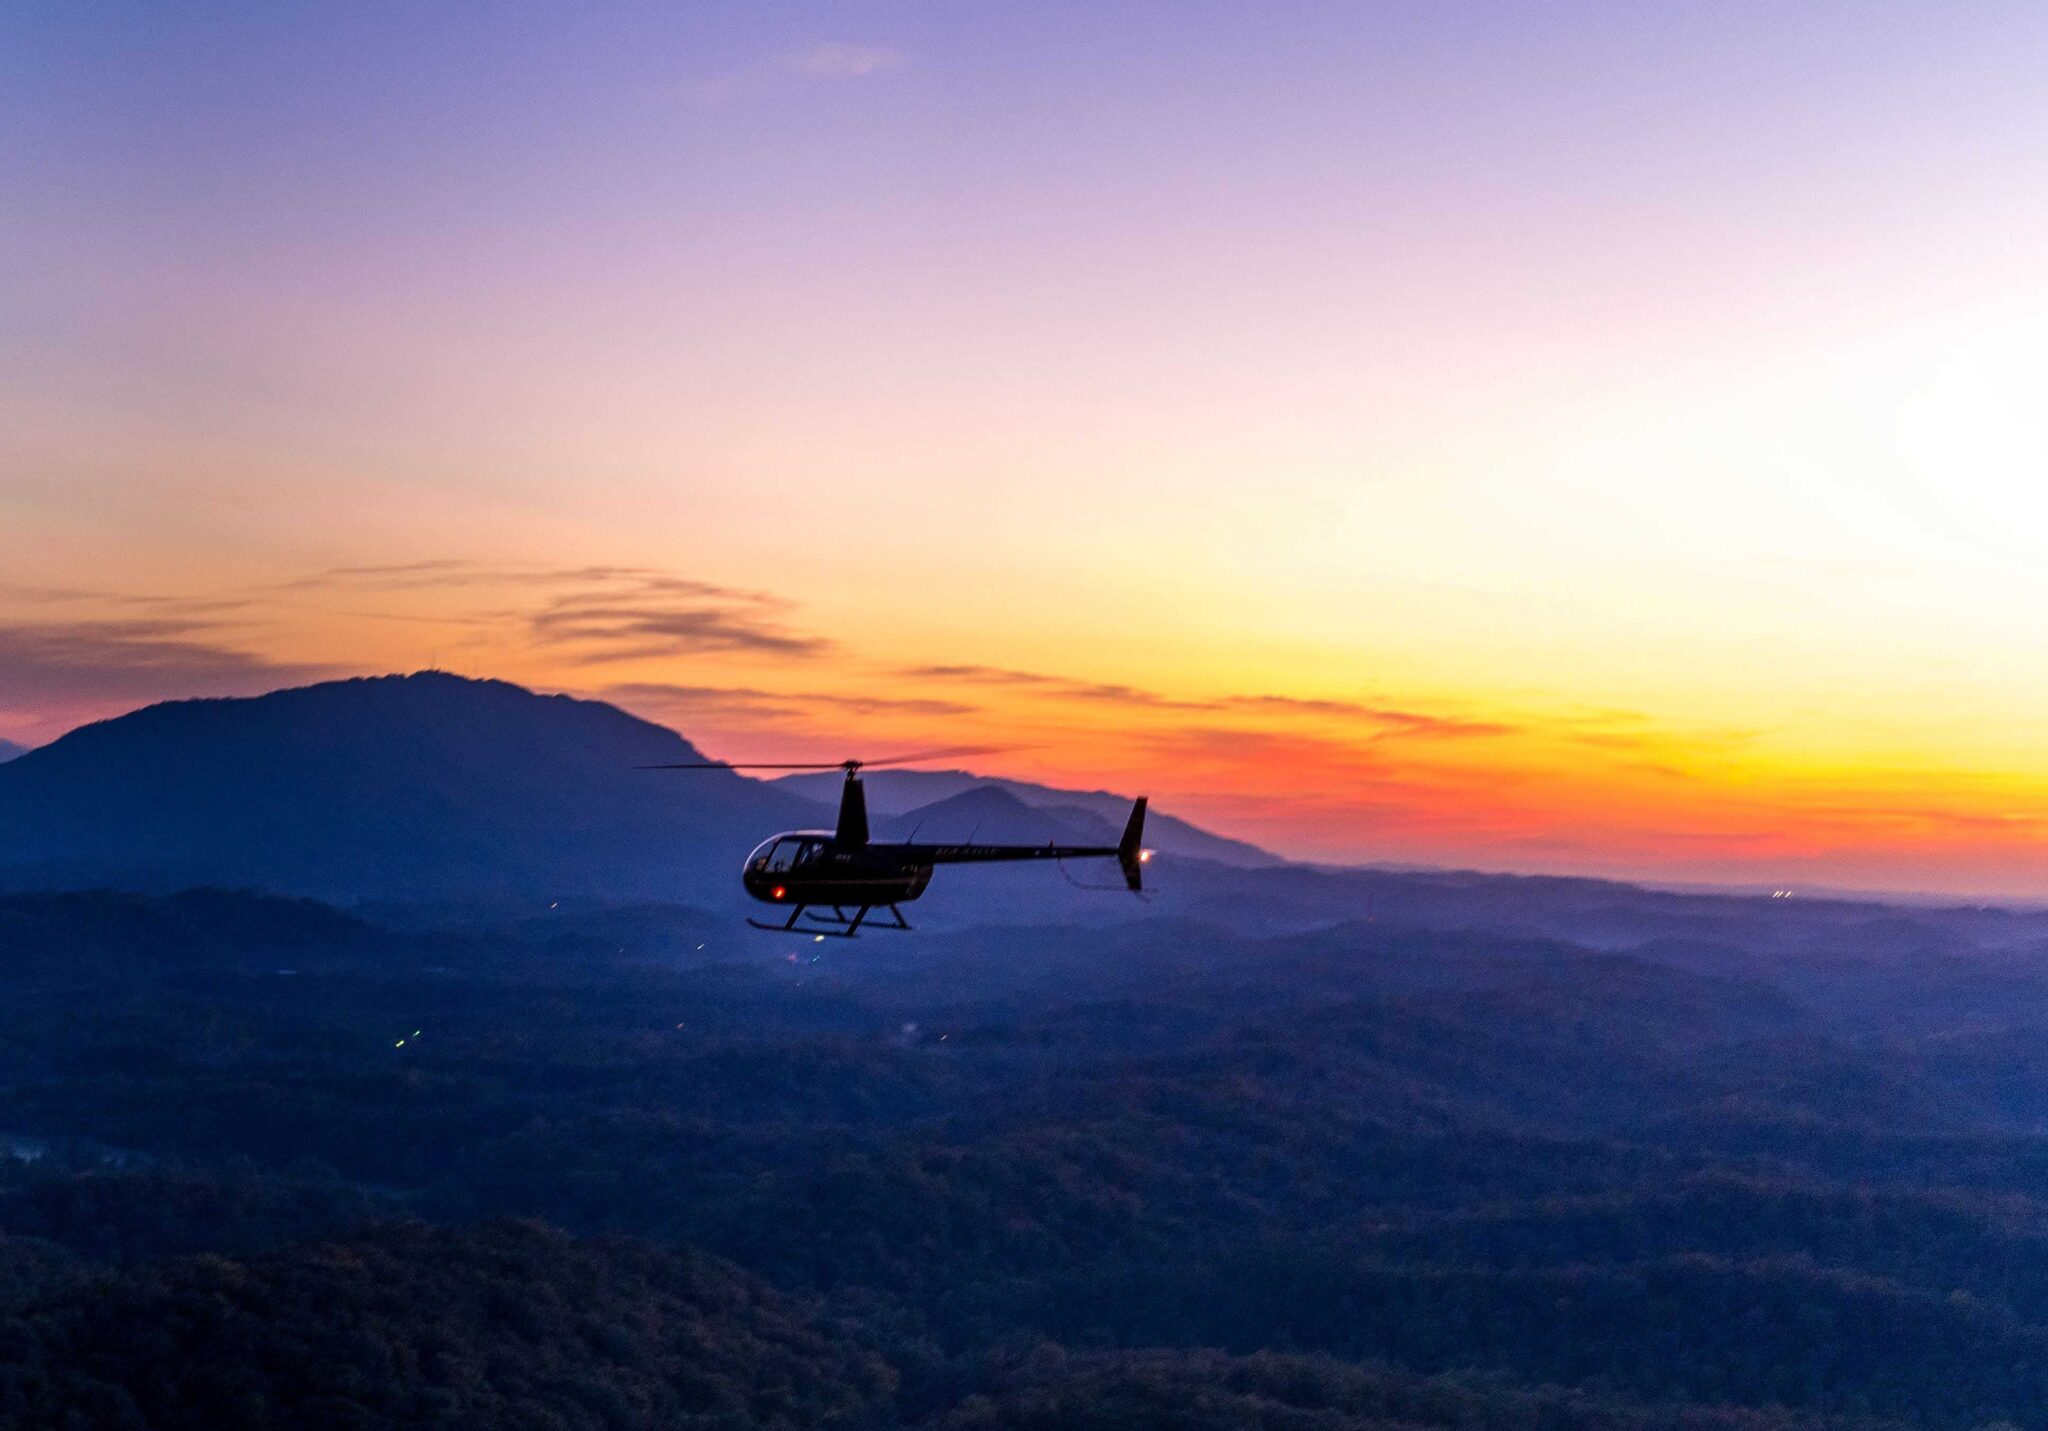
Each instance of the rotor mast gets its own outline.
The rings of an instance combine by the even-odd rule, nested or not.
[[[869,844],[870,833],[864,786],[858,776],[862,761],[848,760],[842,764],[845,776],[834,836],[836,844],[848,847],[860,847]]]

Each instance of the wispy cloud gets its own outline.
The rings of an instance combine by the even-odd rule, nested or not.
[[[207,618],[247,610],[256,603],[248,595],[200,596],[123,592],[89,588],[27,586],[0,582],[0,597],[15,603],[34,606],[75,606],[145,612],[153,616],[188,618]]]
[[[1219,708],[1252,711],[1259,710],[1316,715],[1364,722],[1382,727],[1382,734],[1426,738],[1497,737],[1516,734],[1524,728],[1514,723],[1441,714],[1379,704],[1322,699],[1307,699],[1278,695],[1229,696],[1218,702]]]
[[[1105,703],[1165,710],[1200,711],[1217,709],[1215,702],[1180,700],[1157,692],[1120,683],[1093,682],[1049,674],[982,665],[923,665],[901,668],[896,674],[908,679],[950,682],[1029,690],[1034,693],[1059,699]]]
[[[391,565],[338,567],[284,584],[280,589],[296,592],[400,593],[437,588],[483,593],[507,599],[505,607],[473,611],[450,619],[523,623],[529,641],[579,665],[716,652],[787,658],[819,656],[834,649],[830,640],[791,629],[787,622],[792,602],[762,590],[726,586],[653,568],[610,565],[559,567],[439,559]]]
[[[881,45],[825,41],[820,41],[782,58],[782,67],[810,75],[864,77],[900,65],[904,58],[898,51]]]
[[[926,664],[898,668],[896,674],[905,678],[940,681],[954,681],[993,686],[1064,687],[1074,684],[1064,678],[1033,672],[975,664]]]
[[[823,711],[855,715],[909,715],[940,718],[972,714],[977,707],[954,701],[811,691],[777,691],[753,687],[706,686],[652,682],[622,682],[603,687],[595,694],[638,709],[658,711],[667,715],[776,720],[800,718]]]
[[[795,76],[839,80],[867,78],[902,65],[906,57],[896,49],[880,44],[820,40],[753,66],[699,82],[688,89],[689,98],[702,107],[721,107],[773,86],[779,77]]]
[[[494,651],[521,646],[559,666],[600,668],[611,663],[712,653],[771,661],[811,661],[836,649],[832,641],[795,627],[795,604],[770,592],[724,585],[654,568],[620,565],[555,566],[445,559],[340,567],[238,591],[176,595],[0,584],[0,729],[47,739],[78,723],[162,699],[257,694],[277,687],[359,672],[357,663],[273,659],[251,649],[257,633],[293,611],[432,625],[488,634]],[[664,693],[667,707],[789,720],[819,710],[932,718],[964,714],[974,708],[962,701],[817,692],[781,693],[754,687],[674,687]],[[645,685],[638,695],[651,701],[659,688]]]
[[[333,667],[306,663],[277,662],[234,645],[233,633],[220,623],[196,617],[156,617],[0,624],[0,707],[22,713],[92,711],[113,704],[140,703],[163,698],[249,694],[336,673]]]
[[[1313,716],[1374,726],[1376,737],[1489,737],[1515,734],[1519,727],[1502,721],[1473,719],[1368,702],[1296,697],[1273,694],[1228,695],[1210,698],[1180,698],[1128,684],[1085,681],[1056,675],[993,666],[956,664],[907,666],[897,672],[906,679],[965,683],[1024,690],[1053,699],[1110,704],[1162,712],[1211,713],[1239,712]]]
[[[380,591],[487,587],[547,589],[605,584],[624,584],[676,594],[770,600],[764,593],[726,587],[654,568],[620,565],[551,566],[542,564],[486,563],[456,557],[403,563],[336,567],[276,585],[271,589],[301,591],[339,588]]]
[[[729,593],[714,595],[642,587],[624,592],[605,590],[567,594],[554,598],[529,618],[531,634],[539,644],[559,647],[579,665],[717,652],[779,657],[813,657],[832,650],[832,641],[790,631],[775,614],[780,603]]]

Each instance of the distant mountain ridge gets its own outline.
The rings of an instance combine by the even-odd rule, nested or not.
[[[425,673],[330,682],[248,698],[167,702],[82,728],[0,767],[0,875],[12,887],[243,885],[333,899],[477,896],[546,899],[564,895],[722,901],[730,895],[739,858],[763,833],[818,821],[820,810],[791,794],[719,769],[680,776],[636,767],[703,758],[681,736],[602,703],[535,694],[512,684]]]
[[[958,796],[977,790],[1001,791],[1022,806],[1052,816],[1051,823],[1035,825],[1011,813],[1003,816],[983,834],[994,840],[1062,838],[1094,843],[1113,842],[1129,813],[1131,797],[1103,791],[1076,791],[1005,778],[979,776],[965,771],[878,770],[863,774],[870,811],[881,816],[943,813]],[[1147,815],[1146,844],[1169,856],[1196,858],[1247,869],[1279,867],[1287,861],[1251,844],[1217,834],[1155,809]],[[831,772],[788,775],[771,783],[821,803],[836,802],[841,775]],[[1001,832],[1007,829],[1046,830],[1035,837]],[[926,830],[947,837],[966,833],[947,827]],[[993,806],[982,809],[987,816],[1004,807]],[[917,828],[914,818],[903,829]]]
[[[29,748],[10,741],[0,738],[0,765],[8,762],[26,753]]]
[[[718,768],[686,774],[637,768],[702,758],[684,737],[600,702],[537,694],[511,684],[431,672],[324,683],[252,698],[168,702],[85,727],[0,765],[0,890],[108,888],[156,892],[199,886],[244,887],[347,904],[476,904],[544,912],[557,900],[691,904],[724,920],[740,913],[739,862],[757,840],[781,830],[831,825],[838,775],[809,785],[757,781]],[[1611,881],[1440,870],[1329,869],[1290,864],[1155,811],[1146,841],[1165,855],[1147,868],[1145,899],[1134,899],[1088,862],[946,869],[914,910],[919,926],[1104,925],[1169,917],[1259,935],[1326,929],[1349,922],[1539,934],[1611,950],[1680,943],[1714,968],[1716,946],[1903,948],[1963,937],[1996,948],[2048,942],[2048,915],[1994,909],[1885,906],[1881,901],[1663,892]],[[1122,797],[949,772],[875,772],[867,778],[878,837],[1111,843],[1127,808]]]
[[[834,771],[807,785],[764,782],[717,769],[686,773],[637,768],[705,758],[681,735],[605,704],[433,671],[321,683],[250,698],[169,701],[84,727],[0,767],[0,888],[101,887],[159,891],[194,886],[242,886],[336,901],[651,899],[727,907],[739,899],[737,865],[757,840],[784,829],[830,827],[842,778]],[[942,772],[877,772],[867,777],[878,837],[978,838],[1007,842],[1113,843],[1129,808],[1126,797]],[[1015,918],[1076,901],[1043,869],[1024,880],[954,871],[962,908]],[[1280,863],[1268,854],[1155,812],[1147,842],[1170,853],[1243,866]]]
[[[992,784],[972,786],[953,795],[881,820],[876,833],[880,839],[1033,844],[1059,843],[1076,845],[1115,843],[1115,830],[1097,826],[1084,810],[1080,822],[1064,820],[1054,813],[1033,807],[1006,790]]]

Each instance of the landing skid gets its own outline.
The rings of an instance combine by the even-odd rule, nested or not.
[[[822,913],[807,905],[798,905],[793,908],[787,921],[781,924],[767,923],[749,917],[746,921],[750,926],[770,932],[808,932],[819,937],[854,938],[876,906],[868,905],[857,906],[852,916],[848,917],[843,906],[834,906],[831,914]],[[885,906],[894,923],[877,922],[865,925],[870,929],[911,932],[914,928],[907,923],[895,904]],[[843,928],[816,928],[818,924],[843,926]],[[806,915],[812,923],[799,925]]]

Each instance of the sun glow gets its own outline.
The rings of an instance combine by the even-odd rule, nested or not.
[[[1897,416],[1897,443],[1900,460],[1916,480],[1939,529],[2020,558],[2048,562],[2048,380],[2048,318],[2037,317],[2027,324],[2009,323],[1956,344],[1936,361],[1923,387],[1909,396]]]

